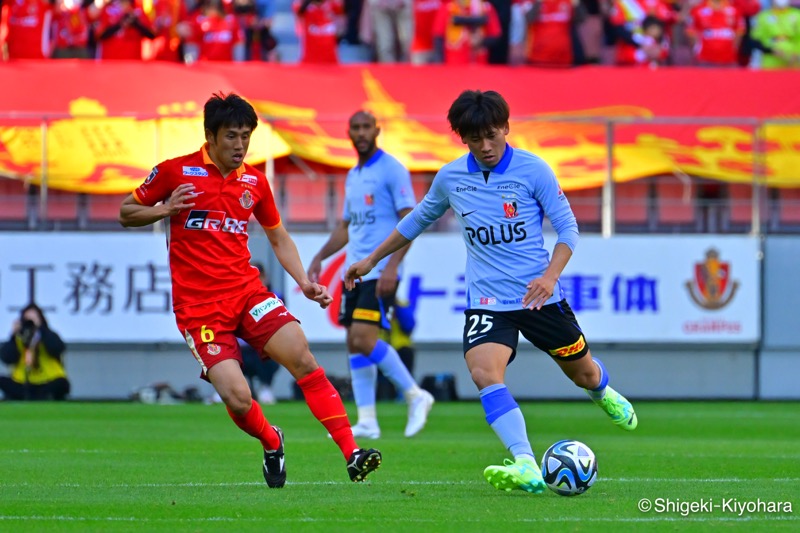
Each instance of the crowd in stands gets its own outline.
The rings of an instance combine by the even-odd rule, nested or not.
[[[564,67],[595,63],[647,67],[690,65],[718,67],[800,68],[800,10],[790,4],[799,0],[294,0],[291,8],[295,16],[303,63],[337,64],[339,43],[368,47],[377,63],[460,64],[486,63]],[[275,49],[278,43],[271,30],[273,17],[282,0],[3,0],[0,33],[5,60],[57,58],[129,59],[183,62],[206,61],[282,61]]]

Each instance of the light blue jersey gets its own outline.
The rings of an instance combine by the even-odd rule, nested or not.
[[[346,250],[346,263],[343,272],[352,264],[365,258],[389,236],[399,221],[398,212],[404,209],[413,208],[416,204],[409,171],[395,158],[379,149],[362,167],[356,166],[348,172],[345,184],[345,199],[342,216],[343,220],[348,221],[348,242]],[[387,256],[363,280],[379,279],[379,277],[389,259]]]
[[[550,263],[550,254],[544,247],[542,228],[543,217],[547,215],[558,234],[558,241],[574,249],[578,239],[578,227],[572,210],[551,168],[539,157],[529,152],[506,146],[503,156],[493,169],[484,169],[470,153],[442,167],[435,177],[429,191],[417,207],[397,225],[397,229],[406,239],[413,240],[451,207],[460,225],[467,250],[466,278],[467,288],[467,308],[500,311],[520,310],[528,282],[543,275]],[[555,303],[563,298],[561,286],[557,282],[553,295],[546,303]]]

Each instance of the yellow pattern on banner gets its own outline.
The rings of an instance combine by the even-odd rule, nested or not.
[[[614,124],[614,181],[621,182],[662,174],[682,173],[734,182],[752,182],[754,174],[764,175],[770,186],[798,186],[800,182],[796,169],[800,167],[800,126],[767,126],[763,129],[768,152],[761,163],[754,160],[752,129],[719,126],[627,124]],[[601,186],[607,180],[608,164],[606,121],[617,119],[651,119],[654,113],[645,108],[629,106],[607,106],[565,113],[537,115],[512,119],[509,142],[514,146],[531,151],[545,159],[554,169],[565,191]],[[362,107],[371,111],[379,118],[382,131],[379,141],[382,147],[399,159],[412,171],[435,172],[445,163],[462,155],[466,149],[455,135],[439,133],[419,120],[408,117],[405,104],[394,99],[367,69],[362,74],[365,99]],[[258,111],[272,118],[277,131],[289,145],[291,153],[308,160],[346,168],[356,163],[351,141],[339,133],[345,130],[347,117],[321,118],[313,108],[294,107],[275,102],[262,101],[254,103]],[[692,144],[683,144],[665,135],[681,128]],[[637,132],[632,142],[619,140],[619,134],[633,131]]]
[[[184,114],[180,117],[163,116],[146,119],[122,117],[106,117],[104,108],[97,100],[77,99],[70,104],[71,118],[48,121],[47,130],[47,159],[45,172],[48,186],[56,189],[99,194],[126,193],[138,187],[156,163],[195,151],[204,143],[202,111],[196,109],[194,102],[164,105],[158,110],[160,114]],[[42,183],[42,125],[31,121],[31,124],[0,127],[0,142],[5,148],[5,154],[0,150],[0,171],[36,184]],[[263,122],[252,137],[247,159],[250,164],[262,163],[269,157],[282,157],[290,152],[287,144]]]

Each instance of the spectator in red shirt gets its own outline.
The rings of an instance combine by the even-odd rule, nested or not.
[[[153,29],[156,36],[153,41],[153,53],[154,59],[162,61],[183,62],[183,40],[187,37],[187,33],[185,21],[187,17],[187,10],[184,0],[153,0],[152,10],[150,14]]]
[[[525,20],[526,30],[525,58],[527,63],[536,66],[567,67],[574,64],[574,57],[572,31],[575,24],[580,20],[580,12],[578,0],[526,0],[521,3],[520,8]]]
[[[243,61],[245,57],[245,44],[244,34],[235,15],[230,12],[226,12],[221,0],[205,0],[199,13],[195,16],[190,25],[191,29],[186,48],[188,62],[192,62],[197,59],[208,61]]]
[[[4,25],[7,29],[6,42],[8,59],[42,59],[50,57],[52,49],[51,35],[53,11],[51,0],[11,0],[3,11],[5,20]]]
[[[142,60],[142,38],[153,39],[155,36],[148,18],[140,7],[132,0],[112,0],[101,10],[98,31],[98,58],[103,59],[126,60]]]
[[[687,33],[693,44],[697,64],[707,66],[738,66],[738,50],[741,39],[745,31],[744,19],[736,7],[726,0],[706,0],[691,10]]]
[[[87,48],[89,25],[88,17],[77,0],[58,0],[55,10],[53,25],[54,45],[53,58],[73,58],[84,59],[89,57]]]
[[[441,0],[414,0],[413,6],[414,16],[413,24],[414,30],[410,51],[410,59],[411,63],[417,65],[433,63],[435,58],[435,50],[433,33],[435,20],[442,3]]]
[[[336,51],[337,45],[337,37],[336,18],[344,13],[342,0],[296,0],[293,7],[297,15],[299,27],[298,32],[302,43],[301,63],[312,64],[338,64],[338,59]]]
[[[487,1],[479,0],[449,0],[441,6],[435,21],[433,34],[437,57],[443,62],[450,65],[483,64],[488,63],[488,49],[503,34],[495,8]]]

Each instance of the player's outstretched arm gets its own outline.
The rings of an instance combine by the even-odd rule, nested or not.
[[[119,221],[123,227],[139,227],[152,224],[169,216],[175,215],[195,205],[191,200],[199,194],[194,192],[194,184],[185,183],[178,186],[173,192],[168,200],[155,206],[150,206],[139,204],[131,193],[123,201],[120,208]]]
[[[412,242],[396,230],[395,228],[390,235],[368,256],[364,259],[353,264],[348,268],[344,279],[345,287],[349,290],[354,288],[356,280],[360,280],[363,276],[370,272],[380,260]]]
[[[309,280],[304,269],[295,243],[282,224],[274,228],[270,229],[264,228],[267,236],[278,260],[289,275],[293,278],[307,298],[316,302],[324,309],[333,301],[325,286]]]
[[[326,259],[343,248],[348,243],[349,239],[348,231],[349,221],[341,220],[332,232],[328,240],[314,257],[309,265],[307,272],[309,279],[314,282],[318,282],[321,269],[322,262]]]

